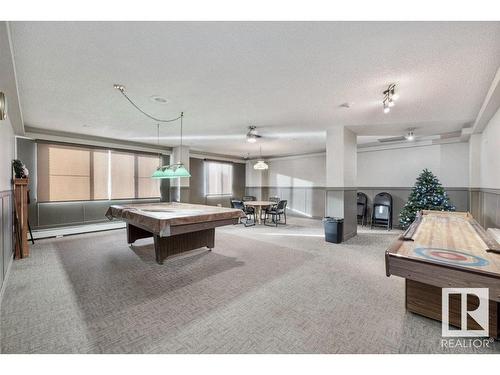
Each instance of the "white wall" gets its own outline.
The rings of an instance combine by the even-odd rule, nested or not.
[[[479,174],[480,186],[473,186],[476,187],[495,189],[500,189],[500,108],[489,122],[480,137],[479,153],[480,151],[479,160],[480,173]]]
[[[14,69],[7,26],[6,21],[0,21],[0,89],[6,96],[8,107],[8,112],[7,119],[0,122],[0,191],[11,190],[11,162],[14,157],[14,129],[18,129],[22,128],[22,119],[19,107]]]
[[[437,175],[443,185],[447,187],[469,187],[469,144],[464,142],[456,143],[368,151],[358,148],[357,159],[357,187],[409,187],[413,186],[417,177],[424,168],[428,168]],[[256,171],[252,168],[255,161],[247,162],[246,173],[246,186],[305,187],[309,186],[320,187],[326,187],[326,154],[316,154],[292,157],[272,159],[268,161],[270,167],[268,171]],[[484,168],[488,168],[489,172],[485,172],[491,181],[495,175],[491,169],[500,170],[498,152],[500,148],[498,144],[500,128],[500,117],[497,113],[495,117],[497,122],[493,128],[488,127],[485,132],[488,136],[481,148],[482,155],[490,161],[481,164]],[[496,175],[496,182],[489,182],[489,187],[500,185],[499,171]]]
[[[247,161],[246,170],[246,186],[253,186],[291,187],[321,187],[325,186],[325,179],[326,161],[325,154],[314,154],[308,155],[270,159],[266,161],[269,165],[269,171],[257,171],[252,168],[256,161]]]
[[[391,149],[358,152],[357,187],[409,187],[413,186],[418,175],[425,168],[430,169],[439,179],[444,186],[453,187],[469,187],[468,169],[469,163],[469,150],[468,143],[458,143]]]
[[[0,191],[11,190],[11,162],[14,157],[14,133],[10,122],[8,118],[4,121],[0,121]]]
[[[246,183],[246,187],[254,187],[267,186],[267,172],[263,171],[258,171],[253,169],[253,165],[257,162],[255,161],[248,161],[246,162],[245,171],[246,175],[245,177]]]

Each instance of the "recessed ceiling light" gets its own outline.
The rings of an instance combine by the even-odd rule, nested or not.
[[[168,102],[166,98],[156,95],[154,95],[150,97],[150,100],[156,103],[162,104],[166,104]]]
[[[343,103],[338,107],[345,108],[350,108],[353,103],[345,102]]]

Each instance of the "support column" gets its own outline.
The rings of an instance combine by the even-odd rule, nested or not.
[[[171,183],[170,179],[160,179],[160,201],[163,202],[170,202],[171,200]],[[165,166],[170,164],[170,155],[161,155],[161,166]]]
[[[190,187],[190,178],[177,178],[171,180],[171,201],[176,201],[180,202],[189,203]],[[189,147],[183,146],[182,148],[179,146],[174,148],[170,160],[170,164],[174,164],[182,162],[187,170],[191,170],[190,169]]]
[[[481,175],[481,143],[482,133],[477,134],[472,134],[469,140],[469,210],[474,218],[483,226],[485,225],[483,211],[484,196],[480,188],[482,186]]]
[[[356,185],[357,171],[357,153],[356,134],[342,126],[338,126],[327,130],[326,153],[326,199],[325,216],[344,217],[344,241],[356,235],[357,231],[357,189]]]

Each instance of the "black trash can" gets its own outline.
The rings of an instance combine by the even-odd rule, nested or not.
[[[333,243],[341,243],[343,240],[343,226],[344,220],[343,218],[329,217],[325,217],[323,220],[325,232],[325,241]]]

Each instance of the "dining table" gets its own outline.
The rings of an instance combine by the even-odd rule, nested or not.
[[[261,216],[263,207],[264,208],[266,208],[277,204],[276,202],[268,201],[262,201],[257,200],[253,201],[248,201],[242,202],[246,205],[244,206],[253,207],[255,210],[255,219],[257,224],[262,224]]]

